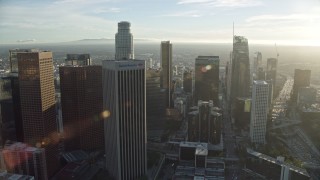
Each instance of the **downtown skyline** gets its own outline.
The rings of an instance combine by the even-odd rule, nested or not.
[[[235,35],[242,35],[250,39],[250,43],[257,44],[272,44],[276,43],[282,45],[320,45],[320,35],[316,32],[320,32],[320,4],[320,0],[296,1],[286,1],[238,0],[166,0],[162,1],[158,0],[152,1],[140,0],[136,1],[122,0],[95,0],[89,1],[83,0],[23,1],[19,0],[15,1],[2,0],[0,4],[0,44],[29,43],[48,43],[73,41],[83,39],[99,39],[104,38],[113,39],[117,28],[116,23],[120,21],[128,21],[133,24],[132,29],[133,36],[138,39],[145,39],[153,41],[170,40],[174,42],[193,42],[232,43],[232,23],[235,23]]]

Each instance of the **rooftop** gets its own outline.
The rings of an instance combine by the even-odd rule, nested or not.
[[[87,153],[82,150],[76,150],[78,151],[74,151],[67,153],[63,154],[62,157],[68,162],[72,162],[85,160],[90,156]]]
[[[274,158],[261,153],[255,151],[249,148],[247,148],[247,153],[248,153],[254,156],[272,163],[277,164],[283,167],[287,167],[291,170],[303,175],[308,176],[309,176],[309,175],[306,170],[292,165],[292,164],[287,163],[279,161],[278,160]]]
[[[218,63],[220,60],[219,56],[198,56],[196,59],[196,64],[201,64],[203,63],[208,64],[208,61],[211,61],[213,63]]]
[[[28,145],[21,142],[6,142],[6,144],[4,146],[3,150],[6,151],[25,151],[32,152],[36,152],[40,151],[39,152],[43,150],[42,148],[38,148],[29,146]]]
[[[260,80],[253,81],[253,84],[262,85],[267,85],[269,84],[265,81],[261,80]]]
[[[96,174],[100,171],[100,168],[98,166],[86,163],[74,162],[68,164],[53,177],[53,180],[70,180],[74,179],[79,180],[89,180],[93,179]]]
[[[208,147],[208,143],[193,142],[183,141],[185,142],[180,142],[180,147],[191,147],[193,148],[202,147],[207,149]]]
[[[206,156],[208,155],[208,149],[207,148],[200,145],[198,146],[197,147],[195,153],[195,155]]]
[[[0,172],[0,180],[34,180],[34,177],[33,176],[25,175],[16,174],[12,174],[5,172]]]
[[[234,43],[248,42],[248,39],[243,36],[234,36]]]

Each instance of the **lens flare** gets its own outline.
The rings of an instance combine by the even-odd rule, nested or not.
[[[207,65],[205,68],[207,69],[205,70],[211,70],[212,68],[212,66],[211,65]]]
[[[206,67],[202,67],[201,70],[203,73],[207,72],[207,71]]]
[[[110,111],[106,110],[102,112],[102,116],[103,118],[107,118],[110,117]]]
[[[39,142],[37,142],[36,145],[37,148],[41,148],[41,143]]]

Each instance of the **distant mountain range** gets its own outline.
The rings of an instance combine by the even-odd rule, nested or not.
[[[63,43],[70,44],[68,43],[77,44],[97,44],[101,43],[106,44],[115,43],[115,39],[103,38],[99,39],[84,39],[73,41],[65,42]],[[134,43],[144,42],[142,43],[148,42],[152,43],[153,42],[158,42],[158,41],[150,39],[134,39]]]

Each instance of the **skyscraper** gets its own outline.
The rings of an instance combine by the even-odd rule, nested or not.
[[[12,73],[0,78],[0,128],[1,126],[0,135],[0,145],[3,145],[7,140],[16,141],[23,141],[23,126],[21,116],[20,93],[19,82],[18,78],[17,73]]]
[[[272,81],[272,84],[273,88],[274,88],[276,84],[277,68],[278,59],[276,58],[268,58],[267,61],[266,79],[267,80]]]
[[[266,73],[264,69],[262,68],[264,67],[260,67],[259,69],[258,67],[258,70],[256,74],[256,78],[254,79],[259,80],[266,80]]]
[[[91,61],[90,54],[67,54],[66,60],[66,64],[69,65],[91,65]]]
[[[230,53],[230,61],[227,62],[226,67],[226,74],[225,83],[226,95],[226,99],[228,103],[227,105],[230,112],[231,108],[231,89],[232,73],[232,53]]]
[[[295,69],[294,74],[294,80],[292,96],[292,100],[295,101],[297,100],[298,93],[300,88],[305,87],[306,87],[310,86],[311,70],[309,70]]]
[[[47,170],[47,166],[45,156],[45,150],[42,148],[31,147],[26,144],[19,142],[9,142],[7,143],[6,143],[3,149],[0,149],[0,168],[1,170],[5,170],[11,173],[21,174],[34,176],[36,180],[44,180],[48,179]]]
[[[18,53],[17,55],[19,74],[20,95],[21,105],[21,111],[23,126],[24,139],[25,143],[33,146],[45,148],[48,176],[50,177],[59,168],[58,145],[59,137],[57,133],[57,126],[55,114],[55,94],[53,72],[52,52],[44,51],[39,51],[37,52],[26,52]]]
[[[266,131],[267,119],[268,110],[269,92],[269,84],[265,81],[255,81],[253,82],[252,93],[252,104],[251,111],[250,130],[250,134],[251,142],[264,144],[265,142]]]
[[[257,73],[258,69],[262,66],[262,54],[263,53],[259,52],[254,53],[256,54],[256,57],[254,57],[254,62],[253,69],[254,73]]]
[[[102,91],[102,66],[64,66],[59,68],[61,89],[61,95],[62,115],[63,119],[66,149],[70,151],[80,149],[87,150],[104,149],[104,132],[102,115],[101,114],[103,110]]]
[[[189,113],[188,128],[188,141],[200,142],[204,142],[214,144],[218,144],[220,143],[221,135],[221,131],[222,115],[214,110],[214,105],[212,101],[213,100],[207,101],[200,101],[202,100],[198,101],[198,106],[194,109],[197,109],[194,111]]]
[[[171,41],[162,41],[161,44],[161,71],[162,69],[161,76],[161,88],[166,89],[166,106],[167,108],[171,108],[173,107],[172,94],[173,89],[172,84],[172,44],[169,42]]]
[[[183,90],[187,93],[191,93],[192,95],[192,82],[193,76],[192,78],[193,72],[191,71],[185,70],[183,74]]]
[[[239,97],[236,99],[234,112],[233,116],[235,121],[235,125],[240,129],[247,129],[249,126],[250,122],[251,104],[251,99],[249,98],[243,98]]]
[[[231,71],[232,69],[231,76],[231,95],[230,93],[232,104],[235,101],[237,97],[249,97],[250,87],[250,71],[249,54],[248,41],[245,37],[239,36],[234,36],[233,49],[233,51],[231,55],[232,64]]]
[[[146,109],[145,62],[140,60],[124,60],[120,61],[103,61],[103,102],[105,121],[105,138],[106,160],[106,167],[110,174],[116,179],[126,180],[137,179],[142,176],[145,175],[147,167],[146,154]]]
[[[126,21],[122,21],[118,23],[118,31],[115,36],[115,53],[116,51],[115,58],[117,60],[123,60],[134,59],[134,54],[133,37],[130,31],[130,23]]]
[[[204,101],[208,101],[212,100],[214,104],[214,105],[218,105],[219,101],[218,92],[219,94],[219,65],[220,61],[219,56],[198,56],[195,61],[195,93],[194,91],[195,102],[197,102],[200,100]]]
[[[146,107],[147,121],[152,118],[154,119],[155,115],[157,117],[161,117],[165,114],[166,102],[166,95],[165,90],[160,88],[160,84],[161,74],[159,70],[155,69],[150,69],[146,70]]]
[[[10,68],[10,72],[13,73],[18,73],[18,64],[17,53],[22,52],[36,52],[39,50],[35,49],[10,49],[9,52]]]

